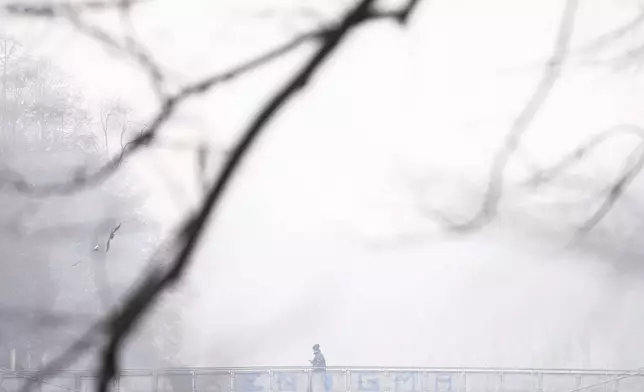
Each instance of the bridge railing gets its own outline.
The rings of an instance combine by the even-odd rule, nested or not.
[[[251,368],[192,368],[153,370],[139,370],[133,369],[121,371],[112,387],[115,392],[582,392],[644,392],[644,374],[640,371],[590,370],[507,369],[489,368],[380,368],[330,367],[324,372],[313,372],[310,368],[298,367],[255,367]],[[33,390],[40,392],[91,392],[95,390],[97,374],[91,371],[65,371],[43,376],[36,371],[0,371],[0,392],[16,392],[27,383],[33,384]]]

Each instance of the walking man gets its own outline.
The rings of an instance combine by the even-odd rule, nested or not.
[[[312,364],[312,371],[309,375],[309,385],[308,392],[321,392],[327,390],[326,369],[326,363],[325,358],[320,349],[320,345],[316,343],[313,347],[314,358],[308,361]],[[314,385],[323,385],[323,389],[321,390],[314,388]]]
[[[308,362],[310,362],[312,366],[314,371],[325,371],[326,369],[326,363],[325,358],[320,349],[320,345],[316,343],[313,347],[313,351],[314,357],[313,359]]]

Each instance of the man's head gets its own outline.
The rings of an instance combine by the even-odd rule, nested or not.
[[[319,352],[320,350],[320,345],[318,344],[316,344],[312,347],[314,352]]]

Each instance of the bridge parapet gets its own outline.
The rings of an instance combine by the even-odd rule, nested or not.
[[[297,367],[255,367],[251,368],[187,368],[154,370],[132,369],[121,371],[113,387],[114,392],[582,392],[644,392],[644,373],[640,371],[538,369],[466,368],[381,368],[329,367],[326,372],[312,372],[311,368]],[[92,371],[64,371],[42,377],[35,371],[0,371],[0,392],[17,392],[26,383],[32,383],[37,392],[93,392],[98,374]]]

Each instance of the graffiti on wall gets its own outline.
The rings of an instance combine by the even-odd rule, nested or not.
[[[349,390],[359,392],[379,392],[383,391],[400,392],[455,392],[451,374],[430,374],[410,371],[404,372],[377,372],[371,371],[351,372],[347,380],[346,373],[339,371],[329,371],[321,373],[291,372],[285,372],[236,374],[234,392],[339,392]]]
[[[209,373],[196,371],[174,372],[133,372],[121,376],[114,386],[114,392],[558,392],[596,383],[610,377],[618,377],[610,374],[542,373],[537,372],[495,371],[428,371],[388,370],[329,369],[325,372],[312,372],[303,368],[283,370],[253,369],[237,371],[215,370]],[[96,377],[90,374],[62,372],[54,377],[39,382],[38,392],[91,392],[95,390]],[[603,391],[618,392],[642,391],[644,380],[640,373],[634,373],[632,378],[620,379],[619,384],[602,381]],[[0,392],[19,392],[28,376],[10,372],[0,372]],[[589,392],[600,392],[597,388]]]

